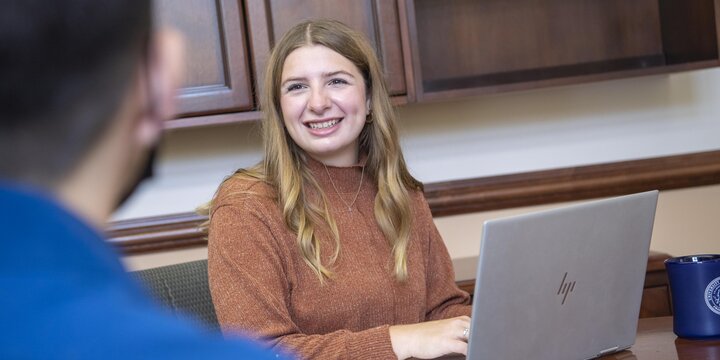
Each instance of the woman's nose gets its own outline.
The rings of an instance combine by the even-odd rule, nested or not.
[[[327,93],[324,89],[320,88],[321,89],[313,89],[311,92],[310,97],[308,101],[308,109],[316,113],[322,113],[330,107],[330,100]]]

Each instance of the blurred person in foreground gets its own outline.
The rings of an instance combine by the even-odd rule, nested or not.
[[[171,314],[155,304],[123,268],[114,249],[99,234],[109,216],[150,172],[153,154],[161,135],[163,120],[172,116],[176,79],[181,63],[182,41],[172,30],[152,31],[150,0],[85,0],[63,1],[11,0],[0,4],[0,171],[0,290],[0,359],[168,359],[193,358],[274,359],[279,356],[246,341],[229,342]]]

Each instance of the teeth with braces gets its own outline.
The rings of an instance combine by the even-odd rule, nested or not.
[[[332,120],[320,123],[311,123],[310,122],[309,127],[313,129],[322,129],[330,127],[335,125],[340,121],[337,119],[334,120]]]

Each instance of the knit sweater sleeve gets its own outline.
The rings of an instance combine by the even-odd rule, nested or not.
[[[263,210],[263,205],[258,201],[235,201],[230,204],[222,204],[214,209],[209,234],[209,273],[210,287],[219,322],[225,334],[239,333],[266,342],[269,346],[276,347],[295,354],[300,358],[325,359],[396,359],[390,340],[388,325],[355,332],[341,330],[325,334],[304,334],[294,321],[290,305],[292,288],[293,270],[289,254],[294,248],[280,242],[274,233],[279,228],[268,215]]]
[[[426,286],[427,305],[426,321],[445,319],[465,315],[470,317],[471,313],[470,297],[468,293],[458,288],[456,284],[452,261],[443,240],[434,223],[428,204],[424,197],[420,194],[419,216],[417,217],[424,227],[428,240],[426,254],[427,269]]]

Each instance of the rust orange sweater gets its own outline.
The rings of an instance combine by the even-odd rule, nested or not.
[[[283,221],[282,212],[274,198],[274,190],[263,182],[232,179],[223,184],[213,208],[209,234],[209,275],[211,292],[219,321],[225,333],[240,332],[293,352],[303,359],[397,359],[392,349],[388,329],[390,325],[415,323],[471,314],[469,295],[456,287],[451,261],[446,248],[433,222],[429,208],[421,191],[411,191],[413,226],[408,256],[409,280],[399,283],[392,274],[393,259],[390,247],[374,218],[373,209],[377,186],[365,177],[352,212],[340,200],[322,164],[308,159],[308,165],[326,194],[340,233],[341,248],[338,260],[329,268],[336,274],[323,285],[302,258],[296,242],[296,235],[289,231]],[[358,188],[361,175],[361,165],[345,168],[328,167],[329,173],[345,202],[349,204]],[[334,239],[321,239],[323,264],[327,265],[334,248]],[[232,195],[248,191],[255,194]]]

